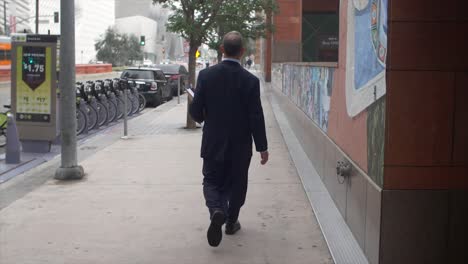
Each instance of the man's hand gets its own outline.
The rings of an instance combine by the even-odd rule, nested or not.
[[[269,152],[267,151],[262,152],[260,153],[261,159],[261,165],[265,165],[268,162],[269,158]]]

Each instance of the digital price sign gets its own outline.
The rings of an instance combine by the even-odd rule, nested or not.
[[[22,58],[16,62],[21,63],[21,70],[17,69],[19,74],[20,72],[21,78],[17,84],[17,94],[16,98],[17,106],[17,113],[16,117],[17,121],[43,122],[50,123],[51,106],[50,69],[46,64],[50,64],[51,56],[51,48],[46,47],[28,46],[18,47],[18,55]]]
[[[23,77],[23,81],[28,84],[30,88],[34,90],[38,87],[45,81],[45,77],[46,49],[45,47],[23,47],[23,68],[22,73]]]

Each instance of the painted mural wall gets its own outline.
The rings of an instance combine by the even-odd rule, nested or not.
[[[385,94],[386,90],[385,75],[387,51],[387,46],[388,0],[349,0],[347,6],[341,8],[347,8],[347,36],[346,81],[346,101],[348,114],[353,117],[360,113]]]
[[[333,68],[290,65],[283,65],[283,93],[289,96],[297,106],[324,131],[326,132],[328,128],[328,119],[330,108],[330,102],[332,93],[334,69]]]
[[[320,128],[379,186],[383,186],[383,177],[385,114],[387,39],[387,24],[388,0],[342,0],[340,14],[340,50],[338,67],[334,68],[300,64],[282,64],[281,71],[282,92],[286,95]]]

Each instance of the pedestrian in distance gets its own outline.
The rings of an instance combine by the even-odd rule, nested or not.
[[[223,43],[220,48],[224,55],[223,62],[203,70],[199,74],[194,99],[189,109],[192,118],[199,123],[204,123],[201,150],[201,156],[203,160],[203,192],[210,215],[210,222],[207,235],[209,245],[215,247],[219,245],[222,239],[222,227],[225,223],[225,235],[233,235],[241,229],[239,218],[240,209],[245,204],[248,180],[248,172],[253,151],[253,140],[255,143],[256,151],[260,153],[261,164],[265,165],[268,161],[269,157],[264,116],[260,96],[260,82],[258,78],[243,68],[240,61],[245,51],[241,34],[237,32],[230,32],[224,36]]]
[[[250,58],[247,60],[247,64],[249,70],[250,69],[252,65],[252,60]]]

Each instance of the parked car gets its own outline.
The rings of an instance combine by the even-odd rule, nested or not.
[[[146,100],[148,105],[156,107],[166,101],[172,100],[172,92],[164,73],[161,69],[155,68],[128,68],[123,71],[121,77],[130,81],[134,81],[137,88],[139,92],[143,94]]]
[[[178,79],[180,76],[181,80],[181,94],[184,93],[188,83],[188,77],[189,75],[187,70],[184,65],[174,64],[161,64],[156,66],[157,68],[162,70],[164,73],[166,78],[168,79],[169,85],[171,88],[173,96],[177,96],[178,92]]]

